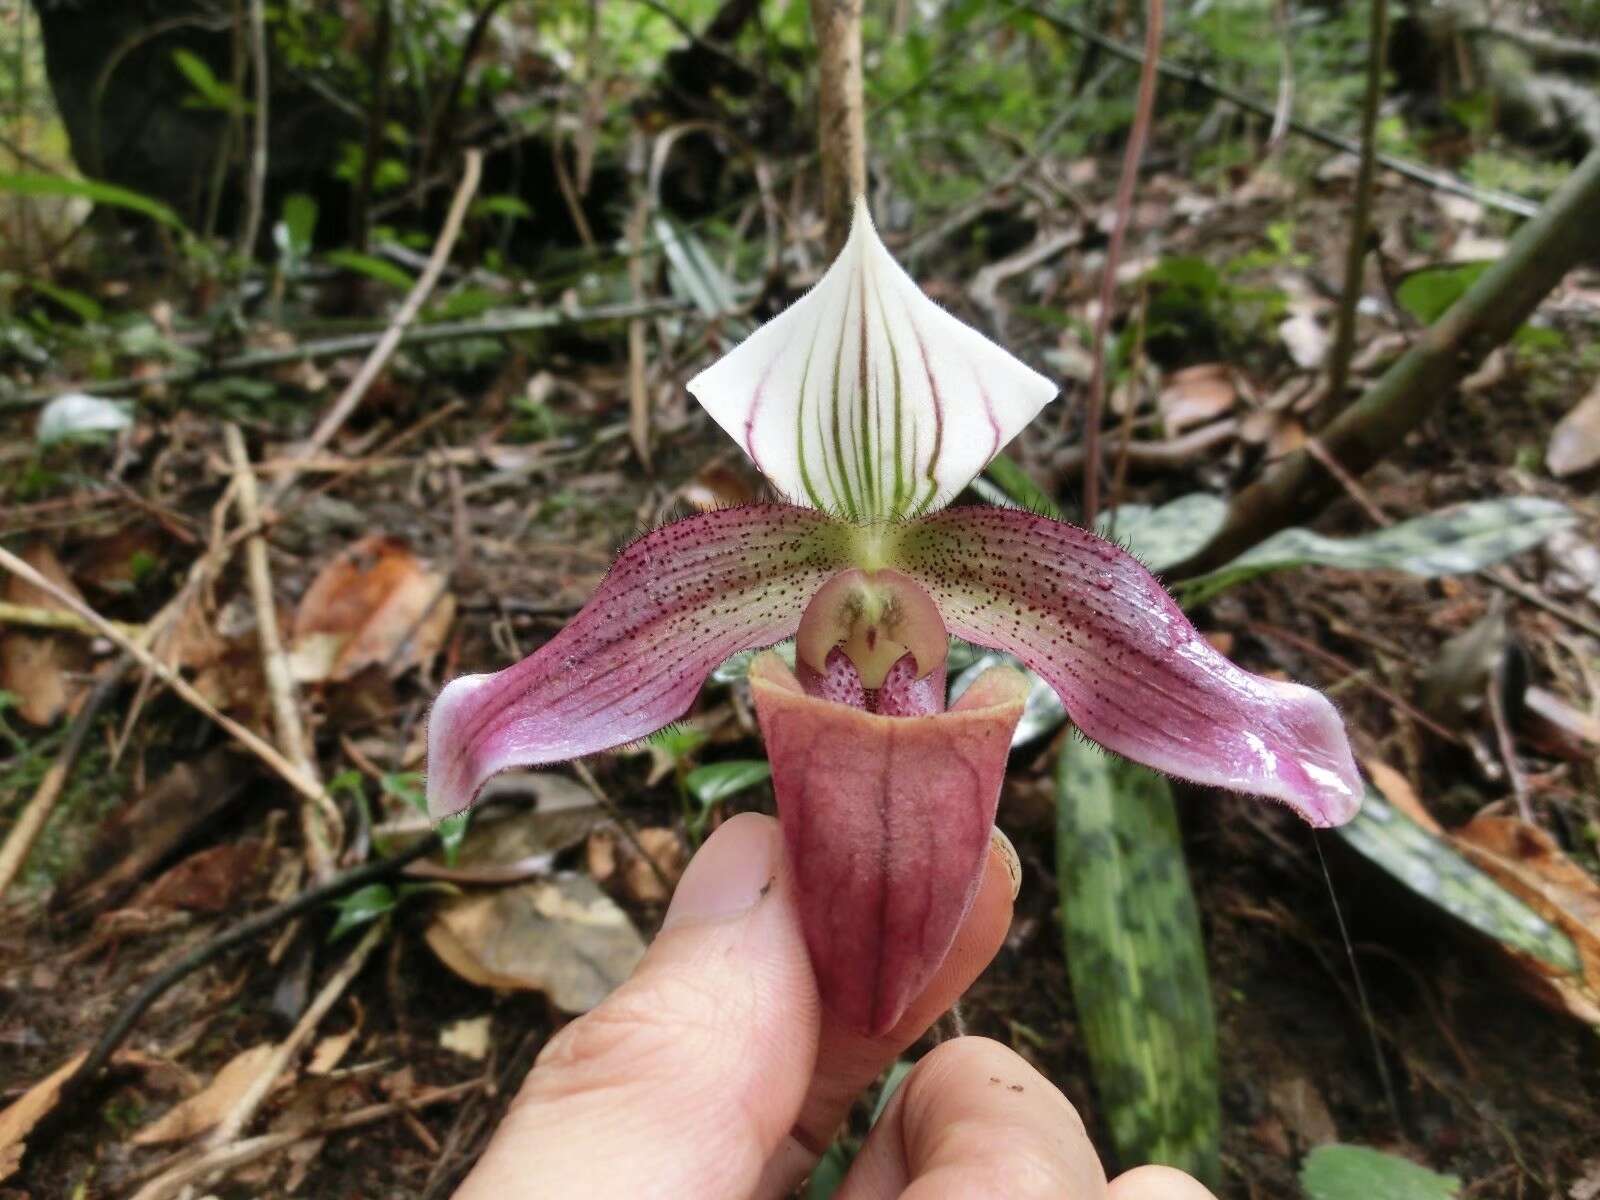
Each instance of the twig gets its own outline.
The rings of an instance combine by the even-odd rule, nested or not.
[[[315,801],[324,794],[321,785],[305,776],[275,748],[250,730],[218,710],[174,669],[157,659],[153,654],[102,617],[82,601],[44,576],[4,547],[0,547],[0,565],[71,609],[127,653],[144,668],[170,687],[187,703],[227,731],[305,798]]]
[[[1420,334],[1415,345],[1397,360],[1366,393],[1318,434],[1323,449],[1354,477],[1401,446],[1408,435],[1428,418],[1441,398],[1451,394],[1457,381],[1491,350],[1509,338],[1560,281],[1572,265],[1600,253],[1600,222],[1593,217],[1600,208],[1600,149],[1581,162],[1535,218],[1519,229],[1504,253],[1439,320]],[[1314,515],[1339,488],[1338,482],[1304,448],[1286,457],[1274,469],[1235,497],[1223,528],[1205,549],[1169,572],[1174,579],[1186,577],[1225,563],[1269,535]]]
[[[1521,819],[1531,825],[1535,823],[1530,802],[1528,783],[1517,757],[1514,740],[1510,731],[1503,701],[1503,689],[1505,681],[1505,655],[1497,657],[1486,688],[1486,699],[1499,750]]]
[[[352,868],[268,910],[244,920],[175,961],[144,983],[117,1013],[80,1066],[62,1086],[63,1109],[67,1098],[89,1083],[107,1064],[141,1017],[170,987],[235,947],[252,940],[337,897],[401,872],[407,865],[440,849],[440,838],[434,832],[391,857]]]
[[[857,199],[866,193],[866,145],[862,55],[862,0],[811,0],[810,9],[818,50],[818,137],[822,182],[822,206],[826,227],[826,247],[831,257],[846,241]]]
[[[1540,205],[1525,198],[1501,191],[1477,187],[1447,172],[1386,154],[1379,154],[1376,159],[1381,165],[1411,180],[1437,190],[1470,198],[1488,207],[1526,217],[1534,216]],[[1017,7],[1126,61],[1143,64],[1144,55],[1138,50],[1104,35],[1087,23],[1069,15],[1032,3],[1022,3]],[[1159,72],[1167,77],[1207,91],[1228,103],[1268,120],[1274,118],[1274,108],[1228,87],[1205,73],[1164,61],[1158,65]],[[1287,125],[1294,132],[1335,150],[1359,156],[1360,146],[1357,141],[1292,118]]]
[[[40,606],[23,605],[0,600],[0,625],[17,625],[36,628],[75,632],[90,636],[100,636],[99,629],[74,613]],[[142,636],[145,630],[144,626],[121,622],[108,622],[123,631],[127,636],[135,638]]]
[[[323,787],[300,716],[297,691],[279,629],[266,538],[256,531],[245,542],[247,575],[256,617],[257,639],[279,749],[306,779],[317,782],[318,797],[300,806],[301,826],[313,879],[322,880],[331,877],[343,835],[342,817]],[[246,528],[260,529],[261,516],[257,482],[241,431],[230,421],[223,426],[224,438],[236,481],[239,519]]]
[[[244,1092],[207,1138],[208,1149],[219,1149],[236,1140],[255,1115],[273,1085],[363,967],[373,951],[382,941],[389,928],[389,918],[385,916],[375,921],[337,972],[327,981],[286,1038],[274,1046],[271,1056]]]
[[[1114,449],[1133,466],[1150,467],[1182,466],[1214,447],[1237,436],[1240,426],[1239,418],[1227,417],[1163,441],[1129,441],[1124,445],[1119,438]],[[1082,469],[1087,460],[1086,448],[1082,442],[1061,449],[1051,456],[1051,465],[1063,473]]]
[[[247,261],[254,255],[262,217],[267,171],[267,155],[269,120],[269,92],[268,61],[263,0],[248,0],[250,50],[255,112],[248,174],[245,216],[238,243],[239,256]]]
[[[447,156],[450,146],[450,130],[470,68],[480,49],[494,15],[504,4],[506,0],[488,0],[475,14],[472,24],[462,44],[458,63],[445,92],[430,122],[424,145],[423,159],[418,171],[419,177],[427,177],[435,163],[441,163]]]
[[[374,177],[383,146],[390,80],[390,62],[394,23],[393,0],[377,0],[377,19],[369,61],[370,84],[373,98],[366,116],[367,125],[362,161],[351,203],[352,240],[356,249],[365,252],[369,244],[371,220],[371,200]]]
[[[1280,45],[1279,87],[1263,158],[1270,158],[1278,151],[1288,131],[1293,108],[1294,88],[1294,65],[1292,49],[1292,27],[1287,10],[1287,0],[1274,0],[1273,9]]]
[[[629,433],[636,455],[647,472],[651,471],[651,404],[646,370],[647,330],[644,318],[636,318],[628,323],[629,381]],[[637,200],[627,228],[630,250],[628,261],[628,274],[633,298],[637,303],[645,299],[646,284],[642,246],[645,236],[650,209],[649,193],[642,193]]]
[[[668,877],[658,862],[644,847],[631,820],[622,812],[600,785],[588,766],[581,759],[572,761],[571,766],[585,787],[609,816],[631,848],[648,866],[668,896],[672,893],[675,885]]]
[[[89,693],[74,717],[59,751],[0,848],[0,898],[4,895],[19,872],[62,793],[85,743],[89,731],[103,706],[122,681],[131,663],[130,659],[124,657],[106,669]]]
[[[1147,0],[1145,47],[1133,122],[1129,133],[1115,200],[1115,220],[1103,266],[1092,348],[1092,368],[1085,414],[1085,465],[1083,483],[1083,524],[1092,529],[1098,514],[1101,468],[1100,425],[1104,406],[1106,343],[1116,291],[1117,273],[1132,209],[1134,191],[1153,114],[1164,14],[1164,0]]]
[[[394,353],[406,331],[433,290],[456,242],[470,202],[475,194],[481,177],[482,155],[478,150],[468,150],[465,156],[462,177],[426,267],[355,375],[306,441],[296,448],[292,456],[297,459],[310,457],[321,451],[343,425]],[[266,496],[266,507],[275,507],[293,484],[296,474],[292,470],[277,478]]]
[[[1368,0],[1370,8],[1367,71],[1360,129],[1360,156],[1349,228],[1342,295],[1336,314],[1335,334],[1329,358],[1328,388],[1323,399],[1318,427],[1342,409],[1354,344],[1357,310],[1362,291],[1369,236],[1371,207],[1375,180],[1376,130],[1387,59],[1388,13],[1387,0]]]
[[[457,1084],[431,1089],[403,1099],[370,1105],[331,1117],[313,1126],[276,1131],[220,1147],[173,1168],[152,1180],[134,1194],[132,1200],[166,1200],[179,1194],[187,1186],[238,1168],[273,1153],[335,1133],[371,1124],[388,1117],[457,1099],[483,1087],[483,1080],[474,1079]]]

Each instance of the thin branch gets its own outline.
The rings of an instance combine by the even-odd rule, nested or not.
[[[105,670],[84,701],[68,729],[62,746],[0,848],[0,898],[4,895],[20,870],[61,795],[86,741],[88,733],[100,711],[126,675],[131,660],[125,656]]]
[[[266,539],[256,531],[245,542],[247,574],[256,618],[258,646],[279,748],[304,777],[318,783],[319,798],[301,805],[301,826],[312,876],[319,881],[331,877],[343,834],[342,816],[321,785],[321,779],[300,716],[297,690],[280,634]],[[237,483],[237,501],[241,525],[259,530],[261,517],[257,480],[240,429],[230,421],[224,425],[224,439]]]
[[[1083,481],[1083,525],[1092,529],[1098,512],[1102,463],[1100,437],[1106,383],[1105,354],[1116,290],[1117,272],[1130,219],[1138,174],[1153,115],[1164,14],[1164,0],[1148,0],[1144,54],[1133,123],[1128,136],[1115,202],[1115,221],[1104,261],[1092,347],[1092,368],[1085,414],[1085,467]]]
[[[0,600],[0,626],[9,625],[73,632],[92,637],[100,637],[100,629],[72,612],[40,606],[24,605]],[[133,638],[141,637],[147,627],[123,622],[108,622]]]
[[[1482,205],[1529,218],[1539,211],[1538,203],[1500,190],[1480,188],[1447,172],[1387,154],[1378,154],[1377,161],[1386,168],[1433,189],[1473,199]],[[1033,3],[1022,3],[1019,8],[1124,60],[1143,64],[1144,56],[1140,51],[1104,35],[1083,20]],[[1157,68],[1166,77],[1205,90],[1228,103],[1270,121],[1274,116],[1274,108],[1227,86],[1202,72],[1164,61]],[[1292,118],[1287,124],[1292,131],[1337,151],[1359,156],[1360,142]]]
[[[123,650],[148,671],[170,687],[187,703],[233,736],[306,799],[317,801],[325,794],[320,784],[306,777],[275,748],[246,727],[219,711],[181,675],[69,592],[46,577],[4,547],[0,547],[0,566],[41,590],[76,613]]]
[[[1329,358],[1328,388],[1322,400],[1319,427],[1342,408],[1354,345],[1357,310],[1362,292],[1370,229],[1370,217],[1375,178],[1376,130],[1387,59],[1388,17],[1387,0],[1368,0],[1370,9],[1367,71],[1360,130],[1361,150],[1348,236],[1343,291],[1337,313],[1334,339]]]
[[[1503,254],[1434,325],[1355,402],[1319,433],[1320,447],[1354,478],[1397,449],[1484,356],[1511,337],[1572,267],[1600,253],[1600,159],[1597,149],[1578,165],[1535,218],[1520,228]],[[1204,550],[1168,573],[1176,580],[1221,565],[1273,533],[1315,515],[1340,488],[1339,481],[1304,449],[1287,456],[1270,472],[1235,497],[1223,528]]]
[[[390,82],[390,62],[393,37],[393,0],[377,0],[378,14],[369,63],[369,71],[373,95],[368,115],[362,163],[351,204],[353,240],[356,249],[364,252],[368,249],[371,221],[371,197],[377,164],[382,151]]]
[[[411,863],[439,849],[440,841],[437,833],[431,833],[416,844],[391,857],[352,868],[272,908],[244,920],[165,967],[141,986],[117,1013],[80,1066],[61,1087],[62,1109],[68,1097],[89,1083],[106,1066],[142,1016],[172,986],[230,950],[275,929],[293,919],[354,890],[390,878]]]
[[[390,335],[388,330],[311,341],[289,349],[251,352],[200,367],[180,368],[157,374],[106,381],[85,381],[15,398],[0,397],[0,410],[38,407],[69,391],[86,391],[104,397],[135,394],[146,389],[187,384],[308,361],[323,360],[371,350]],[[694,307],[688,299],[664,298],[642,303],[617,303],[585,309],[550,308],[500,315],[485,320],[446,322],[410,327],[397,340],[407,346],[429,345],[481,337],[499,337],[590,323],[600,323],[679,313]]]
[[[434,289],[459,235],[467,210],[481,179],[482,155],[475,149],[465,153],[462,176],[427,264],[363,364],[306,441],[294,450],[292,459],[311,458],[325,447],[360,403],[399,345],[403,336]],[[276,479],[266,498],[267,507],[275,507],[294,482],[296,473],[291,469]]]
[[[248,262],[253,257],[259,233],[263,211],[267,169],[270,82],[268,74],[267,38],[264,14],[264,0],[248,0],[250,56],[254,96],[253,133],[248,169],[245,216],[238,242],[239,256]]]
[[[423,159],[418,171],[419,177],[427,177],[434,164],[444,162],[451,144],[450,131],[472,62],[476,57],[493,18],[506,0],[488,0],[477,13],[462,45],[460,59],[439,105],[430,121],[424,145]]]

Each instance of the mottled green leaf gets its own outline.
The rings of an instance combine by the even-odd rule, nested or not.
[[[1030,689],[1022,715],[1013,733],[1011,745],[1017,747],[1034,741],[1053,732],[1067,720],[1068,714],[1053,689],[1019,660],[1010,655],[998,652],[981,652],[972,657],[951,679],[948,702],[953,705],[978,677],[993,666],[1008,666],[1029,678]]]
[[[1461,1182],[1457,1177],[1441,1175],[1406,1159],[1363,1146],[1332,1144],[1316,1148],[1307,1157],[1301,1169],[1301,1184],[1309,1200],[1451,1200],[1459,1194]]]
[[[1159,1162],[1184,1169],[1214,1186],[1218,1178],[1219,1111],[1215,1028],[1197,908],[1187,875],[1173,800],[1165,778],[1074,737],[1063,746],[1057,769],[1057,860],[1067,966],[1100,1101],[1118,1155],[1127,1163]]]
[[[710,808],[737,794],[766,781],[771,775],[770,765],[764,760],[731,760],[703,765],[689,772],[684,781],[687,789],[703,807]]]
[[[1103,536],[1113,537],[1153,572],[1158,572],[1185,560],[1205,546],[1222,526],[1228,506],[1222,498],[1208,493],[1192,493],[1157,507],[1140,504],[1125,504],[1103,514],[1096,523],[1096,531]]]
[[[1334,835],[1419,896],[1482,933],[1572,974],[1582,973],[1577,951],[1567,934],[1540,916],[1449,846],[1388,803],[1380,793],[1368,785],[1360,812],[1351,822],[1334,830]]]
[[[1536,497],[1511,497],[1463,504],[1356,537],[1340,539],[1297,528],[1282,531],[1222,567],[1178,585],[1175,591],[1187,607],[1196,604],[1225,589],[1264,573],[1297,566],[1317,565],[1356,570],[1399,570],[1426,578],[1477,571],[1535,546],[1553,534],[1576,523],[1574,514],[1561,503]]]

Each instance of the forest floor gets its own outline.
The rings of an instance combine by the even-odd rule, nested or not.
[[[192,1155],[197,1135],[239,1104],[239,1084],[361,946],[371,957],[311,1029],[251,1128],[301,1131],[275,1152],[235,1165],[217,1195],[445,1195],[471,1163],[543,1041],[630,966],[703,822],[773,803],[762,785],[702,813],[680,786],[689,765],[760,756],[741,683],[709,686],[681,742],[507,783],[452,867],[428,858],[413,888],[366,896],[379,918],[330,938],[337,911],[320,908],[187,975],[140,1020],[106,1078],[42,1128],[0,1196],[124,1195]],[[559,629],[633,533],[682,511],[756,496],[757,479],[680,385],[725,340],[701,322],[660,317],[651,471],[641,470],[628,436],[629,374],[623,327],[615,323],[519,344],[474,364],[421,349],[403,351],[329,449],[314,461],[270,526],[270,582],[301,681],[300,704],[348,825],[345,863],[420,836],[415,797],[427,703],[444,678],[505,665]],[[1600,1043],[1591,1027],[1540,1002],[1506,955],[1285,811],[1235,796],[1181,789],[1180,809],[1219,1019],[1226,1194],[1289,1196],[1303,1151],[1334,1138],[1392,1148],[1461,1178],[1469,1197],[1600,1195]],[[89,1047],[141,981],[238,920],[304,887],[306,870],[294,793],[168,692],[115,691],[0,921],[0,1108]],[[1155,465],[1135,461],[1117,498],[1149,502],[1237,487],[1305,437],[1304,399],[1317,375],[1270,332],[1298,315],[1327,330],[1350,186],[1341,175],[1294,187],[1268,171],[1205,191],[1157,169],[1141,187],[1128,277],[1181,256],[1219,266],[1219,281],[1149,331],[1147,360],[1130,388],[1132,426],[1210,430]],[[29,476],[0,502],[0,538],[57,572],[107,618],[148,622],[221,536],[216,514],[232,475],[222,419],[239,421],[265,486],[360,358],[272,375],[266,398],[179,385],[142,396],[133,428],[104,445],[34,450],[31,412],[0,414],[0,475]],[[1487,580],[1309,568],[1260,577],[1199,609],[1197,622],[1246,667],[1316,684],[1337,699],[1363,762],[1378,761],[1445,828],[1515,805],[1486,706],[1418,716],[1444,646],[1502,603]],[[1316,526],[1325,533],[1357,532],[1459,501],[1529,493],[1563,500],[1580,516],[1577,533],[1510,561],[1518,580],[1593,620],[1600,616],[1600,513],[1593,470],[1558,481],[1541,467],[1555,422],[1600,376],[1600,275],[1578,271],[1545,306],[1539,322],[1566,340],[1508,349]],[[1051,737],[1015,752],[998,816],[1023,858],[1025,881],[1007,946],[962,1005],[964,1028],[1010,1044],[1062,1087],[1106,1146],[1063,959],[1055,877]],[[1514,729],[1516,754],[1538,823],[1592,872],[1600,822],[1594,737],[1600,640],[1543,608],[1506,596],[1504,647],[1571,718],[1565,740]],[[1083,358],[1079,331],[1040,320],[1045,305],[1086,314],[1094,292],[1099,200],[1073,222],[1019,236],[986,290],[961,286],[954,271],[986,264],[966,247],[923,284],[946,305],[1070,378]],[[54,758],[89,676],[116,656],[109,642],[70,631],[9,630],[0,825],[16,818]],[[275,736],[242,551],[196,594],[176,658],[208,700],[271,741]],[[1495,215],[1385,176],[1375,222],[1397,271],[1502,237]],[[1074,505],[1077,386],[1011,452],[1042,488]],[[603,945],[539,912],[548,895],[616,905]],[[1390,313],[1364,322],[1358,380],[1373,379],[1407,336]],[[1186,365],[1210,381],[1175,419],[1174,373]],[[1263,287],[1289,298],[1264,327],[1241,327]],[[1075,192],[1109,193],[1106,177],[1062,170]],[[1064,248],[1028,262],[1027,252],[1053,231]]]

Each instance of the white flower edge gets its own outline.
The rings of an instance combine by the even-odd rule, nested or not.
[[[851,520],[878,521],[922,515],[946,506],[1058,392],[1055,384],[941,308],[921,291],[883,246],[861,198],[847,243],[823,277],[806,295],[688,383],[688,389],[789,500]]]

